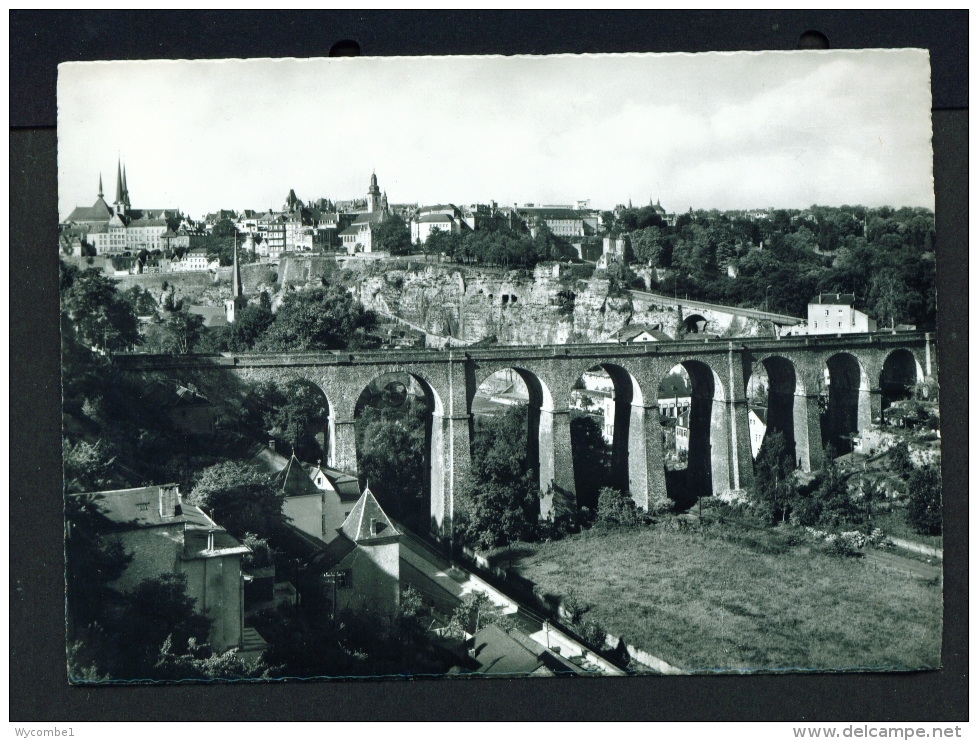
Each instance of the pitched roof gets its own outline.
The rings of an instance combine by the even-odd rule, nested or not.
[[[679,373],[674,373],[666,376],[660,383],[658,394],[659,398],[674,396],[691,396],[691,390]]]
[[[188,313],[200,315],[204,318],[204,327],[208,328],[225,326],[227,323],[227,316],[224,307],[198,306],[191,306],[187,308]]]
[[[334,469],[322,467],[319,468],[331,483],[333,487],[340,496],[341,501],[357,501],[360,497],[359,480],[355,477]]]
[[[419,223],[450,223],[454,221],[453,218],[447,215],[439,213],[427,214],[419,217],[416,221]]]
[[[383,212],[378,211],[374,212],[367,212],[361,213],[354,219],[353,224],[360,224],[378,222],[382,220],[384,215]]]
[[[854,304],[855,300],[854,294],[821,294],[810,303],[819,304],[840,305],[850,305]]]
[[[359,544],[385,541],[400,535],[382,509],[371,491],[367,487],[349,514],[339,530],[349,539]]]
[[[539,655],[546,651],[545,647],[528,638],[526,640],[535,645],[540,651],[532,650],[522,641],[518,641],[495,624],[491,624],[476,633],[473,639],[473,658],[479,665],[476,673],[491,674],[515,674],[528,675],[539,669],[542,663]]]
[[[159,408],[163,409],[180,406],[206,406],[212,403],[203,396],[186,387],[174,382],[152,381],[144,387],[141,393],[142,399]]]
[[[527,207],[520,210],[525,212],[530,215],[539,216],[545,220],[579,220],[583,219],[583,214],[576,210],[564,208],[549,208]]]
[[[112,214],[111,210],[102,197],[99,197],[92,207],[76,207],[65,221],[106,221],[110,218]]]
[[[673,341],[672,337],[658,329],[647,325],[639,324],[628,325],[618,332],[616,336],[620,341],[625,342],[632,340],[643,333],[647,333],[656,341],[668,342]]]
[[[277,480],[286,496],[293,496],[320,495],[320,491],[310,478],[308,472],[293,452],[288,463],[278,476]]]
[[[183,503],[176,484],[168,484],[89,493],[71,494],[69,496],[94,497],[102,516],[111,527],[118,529],[135,529],[180,523],[185,523],[190,527],[215,528],[216,524],[196,506]],[[180,505],[180,512],[176,510],[176,505]]]

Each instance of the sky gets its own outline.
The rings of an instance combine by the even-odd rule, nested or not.
[[[791,52],[451,57],[368,57],[317,59],[89,62],[61,64],[58,83],[59,212],[64,219],[76,205],[92,205],[101,172],[107,201],[113,201],[117,160],[123,158],[133,208],[179,208],[196,219],[216,209],[280,209],[290,188],[303,200],[363,198],[374,170],[391,203],[571,204],[586,198],[594,209],[659,201],[669,213],[693,209],[804,208],[811,205],[934,206],[929,56],[924,50],[795,51]]]

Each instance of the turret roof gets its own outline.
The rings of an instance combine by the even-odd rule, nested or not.
[[[343,534],[351,540],[359,544],[380,541],[399,536],[399,532],[395,528],[368,487],[364,491],[339,530]]]

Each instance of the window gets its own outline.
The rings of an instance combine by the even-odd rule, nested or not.
[[[345,571],[335,573],[336,587],[338,589],[345,589],[352,588],[352,570],[343,570]]]
[[[841,329],[842,325],[842,322],[840,322],[839,321],[838,325]]]
[[[829,316],[829,310],[825,310],[825,315],[826,317]]]

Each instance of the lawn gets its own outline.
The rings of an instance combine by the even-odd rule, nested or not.
[[[589,613],[606,631],[682,669],[693,671],[901,669],[937,668],[940,664],[942,595],[938,582],[911,578],[899,572],[876,570],[871,559],[835,557],[821,552],[794,529],[754,530],[731,524],[710,526],[705,532],[679,532],[667,526],[668,519],[653,527],[623,530],[593,530],[556,542],[522,546],[512,568],[535,584],[538,594],[573,597],[591,606]]]

